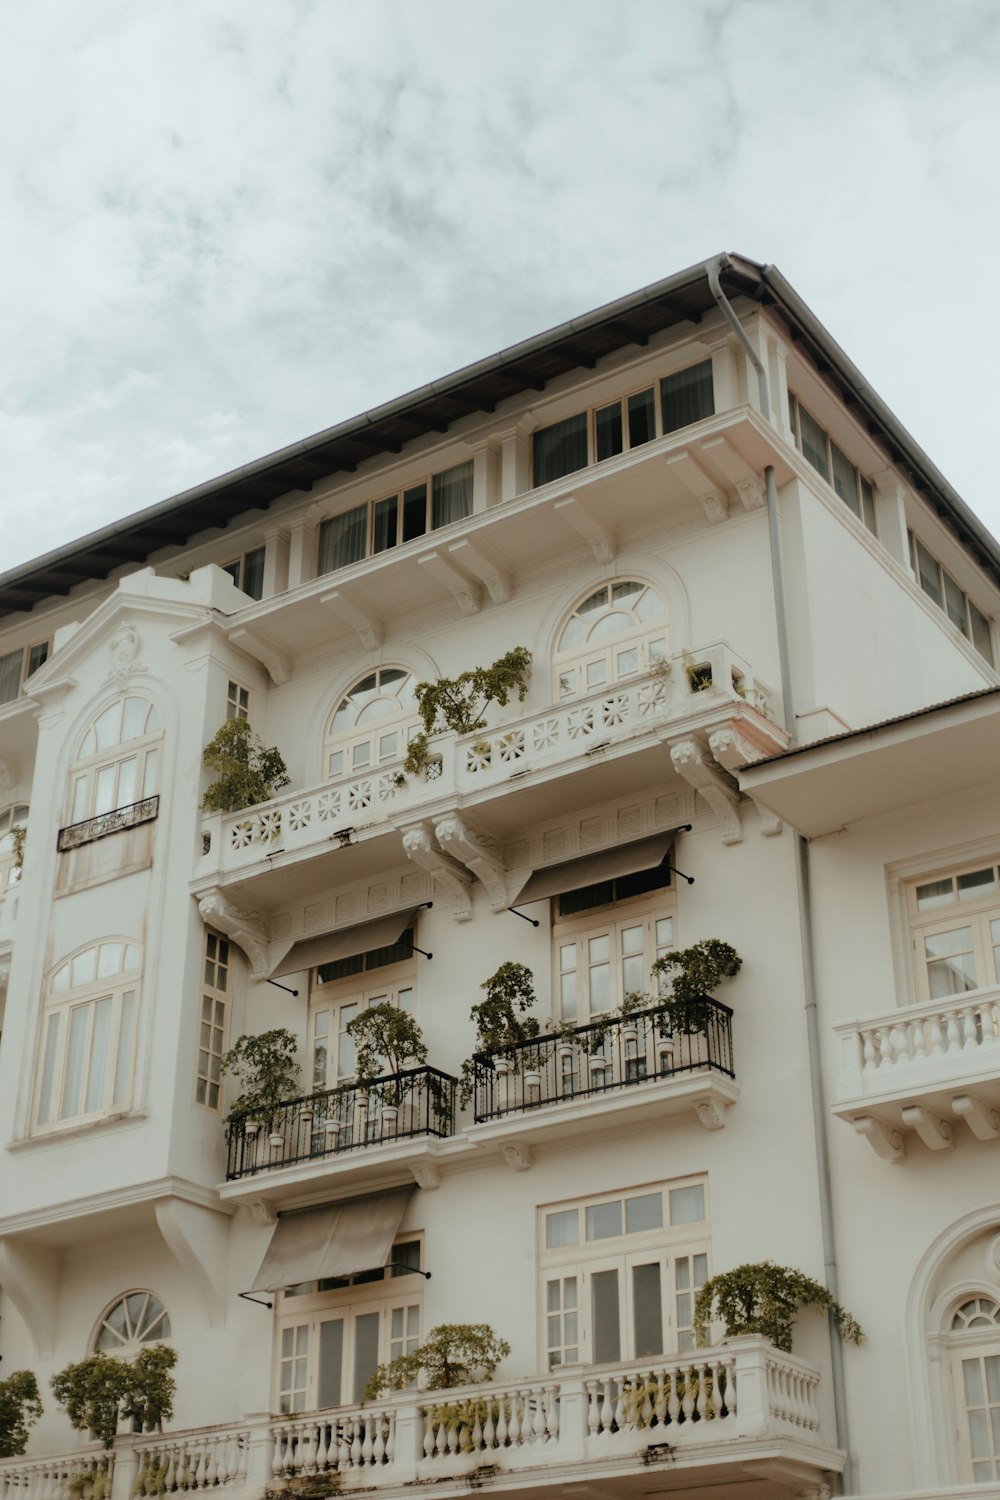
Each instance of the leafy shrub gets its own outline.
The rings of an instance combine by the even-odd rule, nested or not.
[[[246,719],[230,719],[225,722],[204,749],[203,760],[206,767],[219,773],[218,779],[207,788],[202,801],[202,810],[208,812],[232,812],[267,801],[278,791],[288,785],[290,780],[283,757],[277,748],[265,746]]]
[[[809,1306],[829,1310],[843,1337],[854,1344],[863,1343],[864,1335],[857,1321],[838,1304],[827,1289],[801,1272],[766,1261],[745,1264],[709,1279],[700,1290],[695,1301],[694,1330],[700,1342],[707,1342],[709,1322],[717,1317],[725,1323],[725,1337],[751,1333],[761,1334],[782,1350],[791,1353],[793,1326],[800,1306]]]
[[[385,1390],[398,1390],[415,1383],[422,1374],[425,1389],[432,1390],[451,1388],[475,1382],[489,1381],[501,1360],[510,1354],[510,1345],[487,1324],[444,1324],[432,1329],[425,1343],[412,1351],[376,1368],[363,1393],[363,1400],[375,1399]]]

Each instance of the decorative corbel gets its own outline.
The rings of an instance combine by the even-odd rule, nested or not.
[[[763,482],[755,474],[736,483],[736,489],[743,507],[747,511],[759,510],[765,508],[766,502],[766,494]]]
[[[497,562],[493,549],[478,541],[464,539],[449,545],[449,555],[464,566],[485,584],[491,600],[495,604],[508,602],[511,597],[511,581],[509,572]]]
[[[913,1129],[928,1148],[934,1150],[948,1149],[953,1146],[954,1129],[950,1123],[923,1106],[913,1105],[902,1108],[902,1117],[904,1124]]]
[[[731,726],[712,732],[709,737],[709,746],[712,755],[731,775],[762,757],[760,750]],[[751,797],[758,812],[762,834],[774,837],[782,832],[782,822],[773,812]]]
[[[328,608],[354,630],[362,644],[367,650],[374,651],[380,647],[384,638],[384,628],[382,622],[372,613],[347,597],[343,589],[333,589],[319,596],[319,603]]]
[[[207,1207],[178,1198],[167,1198],[156,1202],[155,1211],[157,1225],[171,1253],[194,1287],[211,1327],[221,1327],[225,1319],[225,1303],[224,1290],[226,1283],[229,1233],[229,1216]]]
[[[568,496],[554,505],[555,514],[561,518],[569,528],[589,544],[597,563],[612,564],[616,555],[616,547],[613,534],[591,511],[581,500],[574,496]]]
[[[702,1128],[709,1131],[718,1131],[726,1126],[726,1111],[715,1100],[703,1100],[695,1104],[695,1113],[698,1121]]]
[[[685,738],[671,745],[670,754],[675,769],[706,801],[718,818],[722,828],[722,843],[729,845],[742,841],[742,831],[737,811],[739,793],[725,780],[723,774],[706,763],[701,746],[692,738]]]
[[[0,1239],[0,1282],[29,1331],[39,1359],[48,1359],[54,1353],[61,1259],[59,1252],[36,1242],[30,1242],[10,1236]]]
[[[1000,1113],[974,1096],[966,1094],[953,1097],[951,1103],[952,1111],[960,1118],[965,1119],[972,1133],[980,1140],[992,1140],[1000,1136]]]
[[[285,684],[290,678],[292,669],[290,659],[284,654],[260,632],[244,626],[232,630],[229,637],[230,641],[264,666],[275,685]]]
[[[480,612],[481,600],[479,591],[464,574],[439,551],[434,551],[418,558],[418,562],[434,580],[453,596],[463,616],[470,616]]]
[[[700,446],[701,453],[709,464],[723,475],[728,485],[735,490],[744,509],[748,511],[762,508],[765,504],[765,492],[763,482],[723,434],[704,440]]]
[[[246,1205],[254,1222],[265,1227],[273,1227],[277,1222],[277,1216],[272,1206],[262,1199],[250,1200]]]
[[[457,813],[451,813],[436,824],[435,834],[438,844],[449,854],[466,866],[486,888],[493,912],[505,911],[509,905],[506,881],[506,871],[502,856],[495,840],[470,828]]]
[[[427,872],[451,894],[455,901],[454,920],[467,922],[473,914],[470,893],[471,876],[458,862],[439,848],[428,826],[420,824],[403,830],[403,847],[408,858]]]
[[[260,914],[237,906],[217,887],[199,897],[199,911],[205,923],[215,927],[238,945],[250,961],[252,978],[265,979],[269,968],[269,932]]]
[[[728,503],[725,496],[686,449],[670,456],[666,461],[671,477],[676,478],[687,492],[697,500],[710,524],[720,524],[728,518]]]
[[[522,1172],[530,1169],[534,1163],[534,1156],[530,1146],[513,1143],[502,1147],[503,1158],[507,1166],[513,1171]]]
[[[905,1155],[905,1142],[902,1133],[872,1116],[864,1116],[853,1119],[852,1124],[857,1133],[867,1139],[870,1145],[881,1158],[893,1163],[903,1162]]]
[[[440,1187],[441,1179],[440,1171],[436,1163],[426,1158],[410,1163],[410,1170],[416,1184],[423,1190],[433,1190]]]

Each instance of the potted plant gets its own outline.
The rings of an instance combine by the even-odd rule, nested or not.
[[[668,952],[656,960],[652,967],[652,973],[666,999],[666,1024],[670,1033],[692,1034],[704,1030],[707,1022],[708,1012],[705,1002],[723,980],[735,977],[743,961],[730,944],[717,939],[704,939],[687,948]]]
[[[252,1139],[262,1127],[270,1131],[274,1118],[282,1105],[295,1098],[300,1088],[300,1073],[296,1057],[297,1045],[295,1037],[287,1029],[278,1028],[255,1035],[243,1035],[223,1056],[220,1063],[221,1073],[235,1076],[243,1090],[234,1102],[228,1118],[230,1128],[237,1128]],[[280,1146],[284,1137],[272,1131],[272,1146],[276,1135]]]
[[[481,986],[486,992],[486,998],[471,1007],[470,1016],[476,1027],[475,1055],[463,1062],[459,1093],[463,1107],[467,1107],[474,1093],[476,1056],[489,1058],[500,1077],[513,1073],[520,1064],[535,1072],[541,1060],[537,1049],[525,1049],[522,1045],[539,1035],[540,1027],[537,1018],[529,1013],[536,1002],[532,970],[525,965],[507,960]]]
[[[64,1408],[72,1426],[81,1431],[94,1433],[107,1451],[113,1448],[120,1421],[130,1421],[137,1431],[162,1430],[162,1424],[172,1416],[176,1384],[171,1372],[177,1358],[177,1351],[164,1343],[145,1346],[136,1359],[130,1362],[99,1353],[66,1367],[53,1376],[50,1383],[57,1400]]]
[[[449,731],[459,734],[471,733],[486,728],[486,709],[494,702],[505,707],[512,693],[517,693],[520,702],[526,695],[532,655],[526,647],[515,647],[489,666],[470,669],[452,679],[446,678],[416,684],[415,695],[423,727],[410,741],[404,767],[405,772],[416,775],[428,764],[430,736]]]
[[[274,747],[266,747],[245,719],[230,719],[225,721],[203,750],[203,760],[208,769],[218,772],[218,779],[209,785],[202,800],[202,810],[206,812],[234,812],[269,800],[290,781],[281,751]]]
[[[709,1279],[698,1292],[694,1312],[694,1331],[700,1343],[708,1343],[708,1323],[717,1319],[724,1322],[726,1339],[748,1334],[763,1335],[782,1351],[791,1352],[794,1321],[801,1306],[810,1306],[829,1310],[843,1337],[851,1343],[860,1344],[865,1339],[860,1325],[833,1297],[825,1287],[797,1270],[766,1261],[745,1264]]]
[[[31,1371],[17,1370],[0,1382],[0,1459],[24,1454],[28,1439],[29,1429],[40,1417],[43,1410],[36,1377]]]
[[[413,1089],[413,1080],[402,1076],[406,1068],[426,1064],[428,1053],[420,1027],[409,1013],[388,1002],[381,1002],[359,1012],[346,1027],[355,1045],[356,1059],[353,1087],[356,1091],[356,1108],[367,1107],[374,1091],[380,1110],[384,1134],[394,1134],[398,1126],[399,1110]]]
[[[443,1324],[432,1329],[425,1342],[410,1352],[376,1368],[364,1389],[363,1401],[375,1400],[382,1392],[404,1389],[420,1380],[423,1389],[432,1390],[451,1388],[468,1384],[489,1382],[501,1360],[511,1354],[510,1345],[487,1324]]]

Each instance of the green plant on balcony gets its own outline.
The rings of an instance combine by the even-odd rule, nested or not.
[[[30,1427],[38,1420],[43,1410],[35,1375],[31,1371],[18,1370],[0,1382],[0,1458],[22,1455],[25,1451]]]
[[[20,874],[23,870],[27,824],[14,824],[10,830],[10,834],[13,851],[13,868]]]
[[[422,1379],[423,1388],[429,1390],[448,1389],[468,1384],[489,1382],[501,1360],[510,1354],[510,1345],[496,1334],[491,1325],[480,1324],[443,1324],[432,1329],[426,1341],[412,1351],[376,1368],[363,1391],[363,1401],[374,1400],[384,1391],[402,1390]],[[450,1409],[442,1404],[441,1411]]]
[[[104,1460],[99,1468],[82,1470],[67,1477],[64,1483],[64,1491],[75,1496],[80,1500],[105,1500],[108,1488],[108,1471],[107,1460]]]
[[[204,748],[203,761],[206,767],[218,773],[218,779],[209,785],[202,800],[202,810],[206,812],[234,812],[269,800],[290,781],[281,752],[275,747],[266,747],[246,719],[230,719],[225,721],[215,735]]]
[[[538,1019],[529,1013],[536,1003],[533,973],[525,964],[507,960],[481,986],[486,992],[486,998],[471,1007],[470,1016],[476,1027],[474,1056],[463,1061],[459,1091],[462,1107],[467,1107],[474,1093],[476,1055],[483,1054],[509,1063],[512,1068],[537,1066],[541,1060],[539,1048],[524,1047],[540,1034]]]
[[[423,728],[410,742],[403,770],[412,775],[418,775],[427,764],[430,736],[449,731],[459,734],[473,733],[486,727],[486,710],[494,702],[504,707],[515,692],[522,703],[526,695],[532,657],[527,647],[516,647],[486,667],[477,667],[461,673],[455,678],[440,678],[432,682],[419,682],[414,689]]]
[[[664,1030],[674,1033],[691,1034],[705,1030],[709,1013],[706,1003],[720,983],[735,976],[742,965],[742,960],[731,945],[718,939],[704,939],[687,948],[667,952],[654,962],[651,973],[662,993],[666,1011]]]
[[[767,1338],[780,1350],[791,1353],[794,1322],[800,1307],[809,1306],[828,1310],[845,1340],[855,1344],[863,1343],[864,1335],[859,1324],[833,1297],[825,1287],[797,1270],[766,1261],[745,1264],[709,1279],[698,1292],[694,1313],[694,1331],[700,1343],[708,1343],[708,1324],[717,1318],[725,1324],[725,1337],[729,1338],[744,1334],[758,1334]]]
[[[107,1451],[113,1448],[120,1421],[129,1421],[137,1431],[162,1430],[162,1424],[172,1416],[176,1383],[171,1372],[177,1358],[177,1350],[163,1344],[147,1345],[132,1362],[127,1362],[99,1353],[67,1366],[51,1378],[51,1386],[58,1402],[64,1408],[72,1426],[81,1431],[94,1433]]]
[[[286,1028],[277,1028],[255,1035],[244,1035],[220,1058],[221,1073],[234,1076],[243,1090],[234,1102],[228,1118],[229,1127],[269,1127],[282,1104],[297,1096],[300,1088],[300,1071],[296,1059],[297,1045],[295,1037]]]
[[[419,1067],[427,1062],[428,1052],[420,1027],[409,1013],[388,1002],[381,1002],[360,1011],[345,1028],[357,1048],[353,1081],[341,1088],[353,1088],[363,1094],[370,1094],[377,1084],[377,1102],[383,1108],[399,1109],[412,1090],[414,1080],[401,1077],[407,1067]]]

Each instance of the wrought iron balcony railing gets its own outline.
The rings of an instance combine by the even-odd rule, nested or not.
[[[57,850],[63,852],[90,843],[109,835],[153,820],[158,816],[159,796],[155,795],[124,807],[109,811],[75,824],[60,829],[57,841]]]
[[[682,1016],[668,1003],[621,1018],[593,1022],[574,1029],[571,1034],[551,1034],[531,1039],[511,1047],[474,1057],[474,1120],[481,1122],[559,1102],[587,1097],[699,1070],[715,1070],[734,1078],[731,1033],[731,1009],[708,996],[688,1006]]]
[[[261,1122],[244,1115],[230,1116],[227,1128],[228,1148],[227,1181],[416,1136],[449,1137],[454,1131],[456,1078],[425,1065],[380,1078],[364,1089],[353,1083],[282,1103],[268,1120]]]

